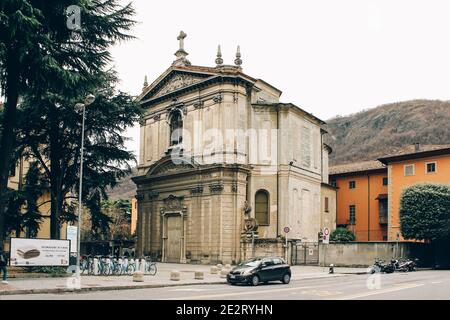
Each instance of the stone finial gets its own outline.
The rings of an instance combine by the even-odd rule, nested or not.
[[[148,79],[146,74],[145,76],[143,85],[143,89],[145,89],[149,84],[148,83]]]
[[[219,45],[218,44],[217,57],[215,61],[217,65],[217,66],[221,66],[223,63],[222,55],[221,50],[221,46]]]
[[[238,44],[236,55],[236,59],[234,61],[235,65],[240,67],[242,64],[241,54],[240,50],[240,46]]]
[[[177,39],[179,42],[179,48],[175,54],[177,58],[173,63],[173,65],[178,66],[187,66],[192,64],[185,57],[189,54],[185,51],[184,46],[184,40],[187,36],[186,32],[180,31],[180,33]]]

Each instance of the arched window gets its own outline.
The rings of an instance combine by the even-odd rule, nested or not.
[[[182,134],[183,122],[182,115],[180,111],[181,110],[176,110],[172,112],[170,120],[170,146],[176,145],[182,142]]]
[[[255,197],[255,217],[259,225],[269,225],[269,195],[267,191],[263,190],[260,190],[256,192]]]

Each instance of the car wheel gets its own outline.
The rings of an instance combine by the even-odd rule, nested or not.
[[[255,276],[252,276],[251,281],[251,285],[256,286],[259,284],[259,277],[257,275],[253,275]]]
[[[281,281],[283,282],[281,283],[288,284],[290,281],[291,276],[287,273],[285,274],[284,275]]]

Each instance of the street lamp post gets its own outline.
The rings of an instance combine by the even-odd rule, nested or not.
[[[80,275],[80,267],[81,245],[81,235],[82,201],[82,190],[83,168],[84,144],[85,122],[85,108],[91,104],[95,101],[95,95],[90,94],[85,97],[84,103],[77,103],[75,107],[77,109],[82,109],[82,117],[81,140],[80,160],[79,179],[79,196],[78,203],[79,201],[78,216],[77,241],[77,251],[76,270],[76,274],[79,279]]]

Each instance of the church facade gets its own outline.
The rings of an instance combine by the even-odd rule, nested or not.
[[[150,85],[146,81],[138,101],[146,110],[140,126],[140,155],[138,173],[133,179],[137,186],[138,215],[137,224],[137,254],[151,255],[155,259],[166,262],[197,263],[236,263],[249,256],[247,250],[250,242],[255,246],[255,241],[263,246],[283,250],[285,236],[291,241],[318,241],[318,234],[324,227],[335,229],[335,191],[328,184],[328,155],[332,150],[322,142],[324,122],[293,104],[280,102],[281,91],[263,80],[253,78],[242,71],[241,53],[238,46],[234,65],[224,65],[219,46],[215,67],[194,66],[189,61],[184,46],[185,33],[179,35],[180,47],[175,54],[177,58],[169,68]]]

